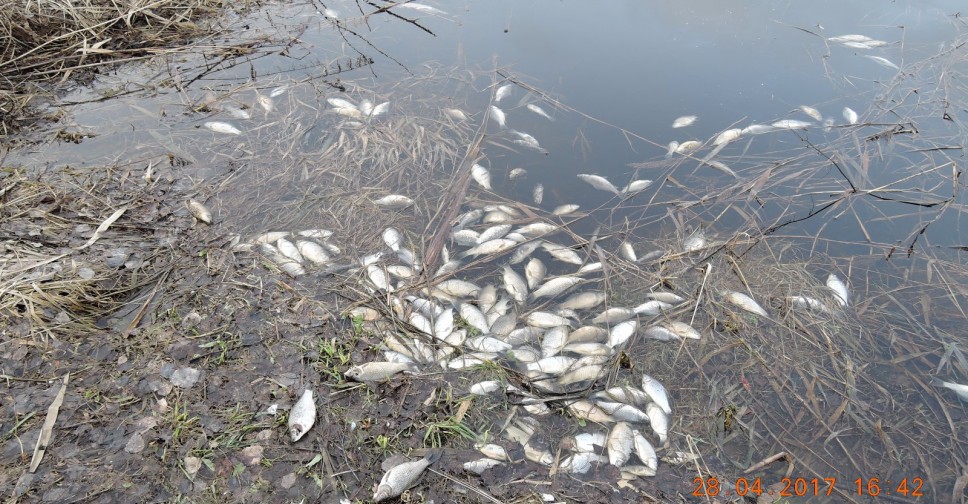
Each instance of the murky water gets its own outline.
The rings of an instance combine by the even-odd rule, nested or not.
[[[679,361],[676,348],[662,350],[674,363],[662,374],[683,376],[683,389],[696,389],[684,430],[701,433],[743,389],[767,391],[780,399],[746,401],[768,425],[747,425],[748,444],[729,445],[734,436],[708,441],[719,446],[714,456],[746,466],[770,455],[755,447],[796,447],[793,477],[840,477],[841,495],[859,499],[844,468],[871,472],[852,476],[866,479],[879,475],[929,479],[932,495],[946,500],[959,474],[953,467],[963,447],[943,451],[949,407],[921,400],[926,374],[944,367],[946,380],[965,380],[938,362],[947,344],[956,344],[964,294],[953,246],[964,245],[960,227],[966,89],[957,83],[967,69],[961,44],[965,31],[955,2],[670,2],[476,2],[437,4],[441,15],[401,9],[362,18],[355,3],[326,4],[340,14],[339,24],[320,15],[315,4],[275,6],[228,25],[251,27],[229,40],[268,36],[277,50],[241,55],[216,51],[156,60],[150,67],[126,68],[64,98],[69,130],[95,134],[80,144],[45,144],[11,159],[34,167],[115,163],[128,166],[139,177],[147,165],[181,189],[208,195],[222,225],[242,234],[342,224],[378,190],[420,188],[419,203],[438,199],[500,84],[512,83],[511,94],[500,102],[510,128],[533,135],[547,154],[513,144],[514,135],[489,123],[482,149],[497,194],[530,204],[535,183],[544,186],[543,210],[572,202],[593,213],[571,225],[572,232],[586,237],[600,229],[625,237],[643,250],[702,226],[715,238],[774,236],[781,239],[758,248],[744,281],[774,300],[799,292],[796,281],[780,280],[782,266],[768,272],[765,257],[801,265],[821,282],[829,271],[842,271],[857,292],[857,319],[828,321],[848,332],[869,362],[832,360],[830,377],[822,365],[803,371],[771,348],[747,348]],[[701,163],[722,131],[785,119],[811,121],[809,128],[741,136],[715,156],[738,174],[738,180]],[[350,126],[325,100],[333,97],[391,103],[387,117]],[[648,190],[622,201],[577,179],[580,172],[605,176],[620,187],[637,178],[656,181]],[[782,334],[819,361],[839,351],[801,321]],[[428,240],[436,208],[419,205],[393,222]],[[858,33],[887,43],[867,50],[829,41],[829,37]],[[384,222],[351,238],[351,252],[368,252]],[[669,141],[706,143],[696,154],[665,156]],[[441,107],[456,107],[473,116],[466,126],[442,120]],[[736,321],[727,314],[707,322],[717,337],[732,333]],[[211,120],[230,122],[243,132],[239,135],[218,134],[202,126]],[[794,435],[784,415],[799,411],[795,424],[824,434],[813,438]],[[348,138],[358,142],[350,154],[335,160],[325,155]],[[856,386],[886,392],[850,406]],[[408,170],[439,179],[431,190],[408,178]],[[327,163],[352,163],[359,174],[351,180]],[[686,114],[699,116],[690,127],[672,129],[673,120]],[[784,397],[806,398],[815,410],[791,408]],[[905,424],[903,408],[918,408],[920,424]],[[408,141],[429,133],[441,150]],[[799,110],[801,104],[816,108],[831,127]],[[851,126],[841,112],[847,106],[859,113],[859,124]],[[528,169],[527,177],[510,181],[506,173],[517,166]],[[350,210],[332,210],[331,186]],[[758,365],[775,370],[779,389],[772,386]],[[750,363],[745,354],[778,358],[776,363]],[[257,102],[285,85],[269,108]],[[232,118],[230,106],[246,110],[251,118]],[[554,120],[534,114],[527,105],[540,105]],[[875,449],[899,446],[882,461]],[[854,452],[860,460],[842,463],[838,457]],[[419,161],[432,164],[430,171],[412,170]],[[921,330],[933,335],[927,343],[917,340]],[[700,283],[701,275],[671,280]],[[918,435],[931,438],[919,451]]]

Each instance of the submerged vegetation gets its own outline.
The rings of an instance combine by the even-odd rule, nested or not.
[[[147,499],[168,499],[334,498],[356,500],[399,495],[405,502],[521,502],[535,500],[659,502],[701,496],[707,483],[760,478],[764,492],[788,479],[839,480],[830,492],[843,501],[861,500],[852,484],[857,476],[907,482],[933,500],[958,500],[965,486],[962,388],[968,372],[963,331],[967,273],[953,250],[929,247],[936,227],[964,207],[958,156],[964,136],[946,111],[968,109],[968,91],[950,77],[965,75],[965,35],[923,61],[909,62],[873,96],[857,96],[848,110],[800,105],[783,118],[751,118],[699,141],[688,135],[708,119],[682,115],[669,129],[674,146],[608,124],[503,67],[477,71],[430,63],[386,85],[362,75],[329,78],[326,71],[297,78],[195,64],[213,50],[188,39],[213,3],[165,3],[108,9],[77,5],[72,16],[87,25],[24,25],[32,36],[50,41],[12,49],[0,68],[9,83],[74,77],[103,63],[148,57],[157,52],[135,42],[135,36],[184,51],[186,71],[171,102],[183,115],[177,120],[141,104],[150,136],[137,153],[101,168],[4,169],[0,179],[2,372],[17,399],[6,402],[5,450],[18,455],[37,439],[49,397],[46,382],[71,371],[71,389],[45,464],[35,477],[9,467],[0,477],[16,500],[70,485],[75,494],[109,495],[122,486]],[[541,171],[562,124],[575,117],[602,126],[646,153],[623,173],[564,167]],[[382,463],[401,455],[427,473],[381,491]],[[299,399],[314,406],[312,427],[292,441],[287,424]],[[362,22],[326,10],[323,18],[345,37]],[[856,226],[855,241],[825,232],[846,222]],[[188,367],[202,372],[196,385],[172,379]],[[129,471],[102,476],[104,457]],[[858,41],[809,32],[828,44]],[[52,466],[72,466],[66,486]],[[237,54],[242,46],[229,44],[214,51]],[[14,84],[7,98],[31,94]]]

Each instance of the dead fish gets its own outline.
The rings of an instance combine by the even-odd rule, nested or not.
[[[726,294],[726,300],[740,308],[751,313],[765,317],[768,317],[768,313],[757,302],[747,295],[739,292],[731,291]]]
[[[299,263],[303,263],[304,259],[295,244],[284,238],[281,238],[276,241],[276,245],[281,253],[285,256]]]
[[[534,237],[546,235],[560,230],[560,226],[558,225],[546,222],[533,222],[517,229],[517,232],[523,235]]]
[[[271,97],[265,96],[261,94],[257,96],[257,102],[266,112],[270,112],[274,111],[274,106],[275,108],[274,101]]]
[[[741,137],[742,133],[742,129],[735,128],[733,129],[729,129],[719,134],[714,140],[713,144],[716,146],[724,145],[737,139]]]
[[[462,229],[452,233],[451,237],[458,245],[465,246],[474,246],[480,244],[480,233],[469,229]]]
[[[612,428],[606,440],[606,446],[608,450],[608,458],[611,465],[618,467],[622,467],[629,459],[631,455],[633,442],[633,433],[631,428],[627,422],[618,422]]]
[[[516,272],[511,269],[510,266],[505,266],[503,270],[503,277],[505,290],[510,294],[515,301],[519,303],[523,303],[527,300],[528,290],[525,280]]]
[[[374,204],[387,208],[396,209],[400,209],[408,207],[414,204],[413,200],[406,196],[400,195],[392,194],[373,201]]]
[[[479,444],[475,444],[475,448],[487,457],[493,459],[501,461],[510,461],[510,457],[504,447],[496,444]]]
[[[656,316],[660,314],[664,311],[673,308],[671,304],[656,300],[651,300],[639,305],[633,309],[635,314],[649,316]]]
[[[649,417],[645,412],[633,406],[618,402],[614,402],[598,401],[597,404],[604,410],[611,415],[618,421],[641,423],[649,422]]]
[[[522,244],[516,248],[509,259],[509,264],[518,264],[528,257],[541,245],[542,241],[540,240],[534,240],[523,244]]]
[[[679,144],[675,151],[675,153],[686,155],[698,149],[702,145],[701,142],[694,140],[689,140]]]
[[[477,239],[476,244],[481,244],[493,240],[505,237],[512,227],[510,224],[503,224],[499,225],[493,226],[481,232]]]
[[[481,255],[488,255],[500,253],[513,248],[519,244],[516,241],[505,238],[499,238],[482,243],[465,251],[461,256],[461,258],[474,257]]]
[[[577,174],[578,178],[592,186],[593,188],[618,194],[619,191],[613,184],[603,177],[597,175],[587,174]]]
[[[573,294],[560,304],[559,307],[564,309],[585,310],[593,308],[605,302],[606,296],[603,292],[595,291],[586,291],[579,293]]]
[[[296,232],[297,235],[309,238],[321,239],[325,240],[333,235],[333,231],[322,229],[309,229]],[[278,237],[286,236],[284,234]],[[268,241],[274,241],[273,239]]]
[[[947,388],[955,392],[958,397],[963,401],[968,402],[968,385],[961,384],[950,382],[943,381],[937,378],[932,378],[932,385]]]
[[[559,464],[558,471],[563,473],[580,474],[584,474],[588,472],[593,465],[606,462],[607,458],[592,452],[580,452],[572,455],[566,458]]]
[[[534,104],[526,104],[526,108],[534,113],[543,117],[550,121],[554,122],[554,118],[549,115],[546,111],[539,106]]]
[[[193,199],[189,199],[186,203],[186,206],[191,214],[199,221],[208,224],[212,224],[212,215],[209,209],[199,202]]]
[[[490,110],[490,114],[502,129],[506,128],[506,116],[505,112],[496,106],[491,105]]]
[[[303,437],[315,423],[317,412],[312,390],[307,389],[290,411],[288,419],[288,427],[291,438],[294,443]]]
[[[704,232],[701,226],[700,226],[689,236],[683,241],[683,249],[687,252],[694,252],[703,249],[707,243]]]
[[[642,385],[641,389],[645,392],[660,409],[668,415],[671,415],[671,408],[668,397],[668,392],[661,382],[647,374],[643,374],[642,379]]]
[[[668,437],[669,418],[669,414],[664,411],[665,410],[655,403],[649,403],[646,408],[646,412],[649,417],[651,426],[653,430],[658,437],[661,444],[665,444]]]
[[[826,284],[835,294],[838,302],[843,306],[847,306],[849,303],[849,291],[846,284],[835,274],[831,273],[826,280]]]
[[[513,168],[509,173],[509,180],[513,180],[527,176],[527,170],[523,168]]]
[[[525,319],[526,324],[533,327],[544,328],[551,328],[561,326],[570,326],[571,322],[567,319],[558,315],[547,312],[531,312]]]
[[[325,8],[322,13],[326,18],[335,20],[339,18],[339,17],[338,13],[334,10],[329,8]]]
[[[811,126],[814,123],[798,120],[786,119],[784,120],[777,121],[771,124],[774,128],[781,129],[793,130],[800,129],[805,129]]]
[[[874,39],[863,35],[857,34],[848,34],[846,35],[836,36],[827,38],[828,41],[839,43],[848,42],[864,42],[869,41]]]
[[[611,324],[627,320],[635,316],[635,311],[629,308],[619,307],[613,307],[607,309],[603,312],[592,319],[592,322],[598,324]]]
[[[638,327],[638,321],[634,319],[621,322],[615,325],[610,331],[608,341],[608,346],[612,347],[616,347],[626,342],[634,334]]]
[[[693,115],[688,115],[679,117],[672,122],[672,128],[680,128],[687,127],[695,123],[698,118]]]
[[[436,284],[435,288],[450,296],[461,298],[472,296],[478,293],[482,289],[474,283],[457,279],[450,279]]]
[[[649,337],[660,340],[677,339],[701,339],[700,333],[690,325],[684,322],[677,321],[673,321],[653,326],[647,329],[644,334]]]
[[[658,291],[660,292],[651,292],[646,294],[647,298],[653,299],[675,305],[684,302],[686,299],[672,292]]]
[[[853,125],[858,123],[859,118],[857,113],[852,109],[848,107],[844,107],[842,114],[844,118],[849,124]]]
[[[567,407],[568,411],[575,417],[598,423],[611,423],[615,420],[602,409],[590,401],[582,399],[574,402]]]
[[[543,200],[544,190],[544,186],[538,182],[535,186],[532,193],[535,204],[540,205]]]
[[[467,462],[463,464],[463,468],[467,471],[480,475],[486,470],[499,465],[505,465],[502,461],[487,457]]]
[[[428,453],[424,458],[414,461],[405,462],[395,466],[386,472],[381,480],[373,497],[374,501],[379,502],[397,497],[418,481],[424,470],[439,459],[441,454],[441,450],[435,450]],[[399,4],[402,5],[413,5],[412,2],[408,4]]]
[[[864,57],[883,67],[890,68],[896,70],[900,70],[901,68],[893,63],[891,60],[877,56],[872,56],[868,54],[865,54]]]
[[[577,252],[566,246],[549,242],[543,242],[540,246],[556,259],[563,262],[571,264],[580,265],[584,262]]]
[[[442,108],[443,113],[452,119],[459,122],[467,121],[468,117],[465,112],[458,109],[452,108]]]
[[[737,174],[730,168],[726,165],[720,161],[716,160],[704,160],[703,163],[711,167],[736,178],[739,178],[738,174]]]
[[[806,105],[802,105],[798,107],[801,111],[813,119],[819,122],[823,120],[821,113],[815,108]]]
[[[672,157],[672,156],[677,150],[679,146],[679,142],[677,141],[671,141],[667,146],[667,151],[664,158],[668,159]]]
[[[297,240],[296,245],[298,252],[305,258],[317,264],[327,264],[331,259],[323,247],[316,243],[308,240]]]
[[[650,468],[653,472],[657,470],[658,462],[658,458],[654,448],[648,440],[637,429],[632,432],[633,438],[633,448],[636,455],[639,459],[646,467]]]
[[[511,94],[513,86],[512,84],[506,84],[497,88],[494,98],[495,103],[499,102]]]
[[[353,119],[361,119],[364,117],[362,113],[357,108],[353,107],[354,108],[341,107],[332,109],[338,114]],[[348,122],[343,123],[348,127],[358,128],[363,126],[363,124],[358,122]]]
[[[601,447],[605,447],[606,435],[600,432],[584,433],[568,437],[562,438],[559,444],[561,447],[575,452],[586,453],[593,453],[599,451]]]
[[[234,118],[239,119],[251,119],[251,113],[247,110],[242,109],[235,106],[230,105],[226,105],[222,107],[223,111],[227,113]]]
[[[541,147],[537,139],[529,134],[521,132],[511,129],[510,132],[519,138],[513,140],[514,143],[521,145],[546,155],[549,154],[547,150]]]
[[[576,204],[564,204],[566,205],[561,205],[555,208],[552,212],[555,215],[561,216],[565,216],[570,214],[578,210],[580,206]]]
[[[471,170],[471,174],[475,181],[487,190],[492,190],[490,178],[490,174],[488,169],[478,164],[474,164]]]
[[[543,280],[546,274],[547,270],[545,266],[541,260],[537,258],[532,258],[525,267],[525,276],[529,289],[533,289],[539,285]]]
[[[392,227],[389,227],[384,230],[382,237],[385,243],[393,252],[399,251],[403,241],[403,238],[399,231]]]
[[[743,134],[758,135],[771,132],[776,130],[777,128],[771,125],[757,124],[753,124],[746,127],[741,130]]]
[[[391,291],[390,280],[385,270],[376,264],[371,264],[366,267],[367,275],[372,284],[378,289],[385,291]]]
[[[588,357],[605,357],[610,356],[613,352],[612,347],[602,343],[593,342],[577,343],[573,343],[569,342],[561,351],[565,353],[571,353]]]
[[[212,131],[218,133],[240,135],[242,134],[242,131],[231,124],[219,121],[210,121],[204,123],[203,126]]]
[[[409,365],[401,363],[389,362],[369,362],[364,364],[353,366],[344,373],[345,377],[351,380],[360,382],[373,381],[383,381],[405,370],[409,369]]]
[[[511,349],[512,345],[506,342],[496,338],[488,336],[479,336],[465,341],[465,346],[473,350],[481,352],[500,353]]]
[[[586,280],[582,278],[573,276],[561,276],[549,280],[542,285],[531,294],[532,299],[538,299],[544,297],[554,297],[559,295]]]
[[[389,108],[390,102],[383,102],[373,107],[368,116],[372,118],[378,117],[386,113]]]
[[[341,109],[341,108],[358,110],[356,105],[344,99],[338,98],[328,98],[327,101],[330,105],[336,109]]]
[[[623,241],[619,247],[619,255],[625,259],[631,262],[636,262],[637,258],[634,250],[631,244],[627,241]]]
[[[648,404],[651,400],[650,396],[644,392],[636,388],[629,386],[612,387],[603,391],[597,392],[591,396],[597,400],[602,400],[615,401],[626,404],[642,407]]]
[[[559,326],[550,329],[544,333],[541,343],[541,353],[542,357],[550,357],[558,355],[564,347],[567,341],[569,334],[569,328],[566,326]]]
[[[640,192],[646,189],[653,184],[653,180],[644,179],[642,180],[634,180],[629,183],[626,187],[622,189],[621,193],[626,194],[630,194]]]

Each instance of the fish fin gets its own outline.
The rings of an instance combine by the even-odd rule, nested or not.
[[[429,464],[433,464],[437,462],[441,457],[443,453],[443,449],[432,449],[425,455],[425,459]]]

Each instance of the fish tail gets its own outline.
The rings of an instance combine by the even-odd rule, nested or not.
[[[439,449],[433,449],[428,452],[424,457],[428,464],[433,464],[437,462],[441,457],[443,453],[443,449],[437,448]]]
[[[947,387],[947,383],[935,377],[931,381],[932,385],[940,387]]]

